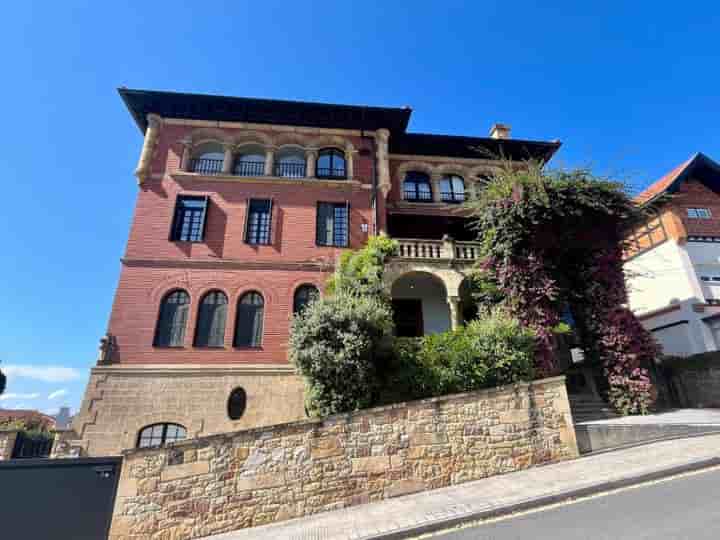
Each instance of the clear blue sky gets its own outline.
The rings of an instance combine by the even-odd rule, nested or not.
[[[0,221],[4,242],[0,250],[0,359],[11,372],[7,396],[0,406],[53,409],[64,402],[77,408],[109,314],[137,189],[132,172],[139,156],[142,138],[116,92],[118,86],[347,103],[414,107],[410,130],[439,133],[485,135],[493,121],[511,123],[516,138],[559,139],[565,144],[553,162],[558,165],[592,164],[599,173],[618,173],[642,187],[699,150],[720,160],[720,53],[718,8],[716,2],[595,2],[451,1],[263,2],[11,2],[3,6],[3,82],[0,93],[5,121],[0,134],[3,199]]]

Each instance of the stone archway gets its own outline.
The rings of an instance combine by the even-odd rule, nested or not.
[[[444,283],[439,277],[427,272],[412,271],[402,275],[392,283],[391,294],[397,335],[403,337],[418,337],[429,334],[444,332],[453,327],[451,310],[448,301],[447,291]]]

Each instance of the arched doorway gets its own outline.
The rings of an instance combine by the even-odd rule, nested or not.
[[[427,334],[443,332],[451,328],[450,310],[447,301],[446,289],[443,283],[438,277],[426,272],[410,272],[401,276],[392,283],[391,293],[396,333],[399,337],[420,337]]]

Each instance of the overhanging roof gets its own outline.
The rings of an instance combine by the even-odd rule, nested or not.
[[[389,145],[390,154],[403,154],[441,156],[466,158],[523,160],[536,159],[544,162],[548,161],[561,145],[558,141],[548,142],[523,140],[519,139],[503,139],[412,133],[406,133],[390,138]]]
[[[704,183],[714,190],[720,193],[720,164],[701,153],[697,153],[689,159],[672,170],[635,197],[635,201],[642,205],[650,204],[666,194],[670,194],[675,193],[683,182],[691,178],[696,178]]]
[[[155,114],[167,118],[300,126],[335,129],[375,130],[385,128],[391,131],[389,152],[397,154],[426,155],[452,157],[494,159],[504,158],[516,160],[535,159],[547,162],[561,145],[556,141],[550,142],[427,134],[406,132],[412,109],[365,106],[236,97],[188,93],[119,88],[119,93],[143,134],[147,127],[147,114]]]
[[[118,91],[143,134],[147,127],[147,115],[153,113],[166,118],[237,122],[342,129],[374,130],[382,128],[389,129],[393,134],[405,132],[412,110],[408,108],[392,108],[250,98],[213,95],[119,88]]]

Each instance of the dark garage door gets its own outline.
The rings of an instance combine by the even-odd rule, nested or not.
[[[47,459],[29,459],[4,461],[0,462],[0,538],[17,540],[97,540],[107,538],[121,466],[121,458]]]

